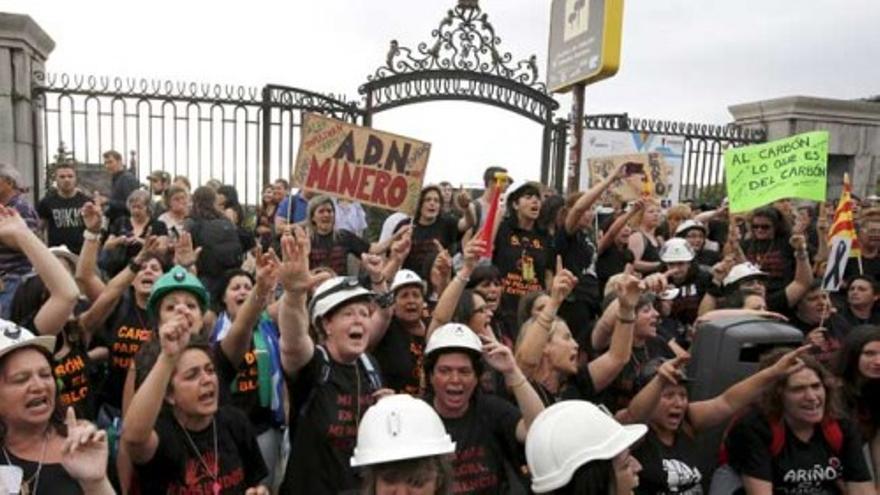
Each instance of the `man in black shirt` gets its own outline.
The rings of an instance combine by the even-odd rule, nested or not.
[[[80,210],[84,204],[91,199],[77,187],[77,177],[74,163],[67,162],[56,165],[54,173],[56,187],[40,200],[37,206],[37,212],[44,221],[44,225],[47,231],[47,243],[49,247],[64,245],[73,253],[79,254],[83,241],[83,230],[84,226]]]

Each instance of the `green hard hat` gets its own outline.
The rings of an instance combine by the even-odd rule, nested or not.
[[[203,311],[207,308],[209,301],[209,296],[207,291],[199,279],[180,265],[174,267],[159,278],[154,284],[147,303],[147,311],[150,316],[158,317],[158,305],[160,301],[164,296],[173,291],[180,290],[189,292],[197,298]]]

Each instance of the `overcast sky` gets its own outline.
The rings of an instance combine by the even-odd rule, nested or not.
[[[391,38],[412,47],[427,39],[454,0],[376,0],[198,1],[192,0],[96,1],[0,0],[0,11],[29,14],[57,43],[48,63],[48,71],[141,77],[260,86],[272,83],[357,97],[357,87],[384,61]],[[632,116],[721,124],[731,121],[728,105],[797,94],[848,99],[880,94],[880,0],[628,0],[625,5],[622,62],[617,76],[586,88],[586,113],[628,113]],[[481,104],[438,102],[392,109],[375,117],[373,126],[433,143],[428,181],[474,182],[486,164],[506,164],[517,177],[539,178],[541,127],[520,116]],[[512,53],[516,61],[537,54],[542,80],[545,73],[550,0],[479,0],[502,41],[501,48]],[[571,99],[562,95],[560,113],[567,116]]]

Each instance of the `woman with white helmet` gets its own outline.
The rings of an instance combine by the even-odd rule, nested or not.
[[[456,448],[456,444],[447,433],[440,417],[426,402],[405,394],[384,397],[366,412],[359,426],[357,442],[351,461],[353,467],[361,468],[364,481],[361,493],[365,495],[395,495],[401,493],[412,495],[452,495],[453,473],[450,459]]]
[[[687,240],[682,238],[676,237],[665,242],[660,252],[660,257],[666,268],[667,281],[679,290],[672,304],[671,317],[688,326],[694,323],[698,315],[699,306],[712,281],[711,275],[700,268],[699,264],[693,262],[695,258],[695,252]]]
[[[395,274],[390,290],[394,298],[393,307],[393,316],[384,335],[372,351],[382,370],[384,380],[387,387],[400,393],[419,395],[421,388],[421,361],[424,353],[426,326],[423,316],[426,284],[415,271],[402,269]]]
[[[551,493],[563,495],[630,495],[639,483],[640,464],[628,451],[648,430],[644,425],[636,424],[624,426],[613,419],[609,414],[593,404],[585,401],[563,401],[547,408],[534,420],[526,441],[526,456],[532,479],[531,489],[536,493]]]
[[[540,398],[517,365],[509,348],[495,341],[486,340],[484,345],[475,333],[462,324],[450,323],[438,328],[428,340],[425,358],[425,373],[429,383],[427,398],[439,415],[457,447],[453,465],[455,473],[455,493],[483,494],[507,493],[514,480],[508,478],[509,468],[518,466],[518,446],[525,441],[527,431],[532,421],[543,408]],[[479,393],[477,389],[484,361],[502,375],[519,408],[494,395]]]
[[[767,307],[771,312],[788,313],[808,292],[814,278],[805,236],[801,234],[793,234],[789,241],[795,257],[795,278],[780,290],[774,291],[768,290],[768,273],[750,262],[735,263],[732,257],[726,257],[712,268],[712,283],[701,301],[698,311],[700,315],[707,313],[719,307],[719,301],[743,288],[757,290],[763,293]],[[733,228],[732,233],[737,231]]]
[[[360,484],[348,461],[354,449],[359,421],[376,396],[387,392],[382,386],[376,362],[366,353],[373,335],[387,328],[387,319],[381,328],[374,326],[373,313],[391,314],[385,310],[374,310],[373,301],[374,293],[362,287],[355,278],[336,277],[319,284],[306,310],[307,293],[322,280],[309,271],[309,239],[299,227],[294,227],[295,236],[285,235],[281,241],[283,260],[278,274],[284,290],[279,310],[281,356],[290,399],[289,432],[293,454],[289,459],[281,491],[287,493],[332,494],[357,488]],[[317,345],[309,333],[310,322],[323,338],[322,345]],[[378,287],[383,288],[385,281],[374,279]]]
[[[721,256],[717,249],[710,249],[707,245],[708,228],[701,221],[688,219],[681,223],[674,232],[675,237],[685,239],[693,250],[695,254],[694,258],[695,262],[709,269],[721,260]]]

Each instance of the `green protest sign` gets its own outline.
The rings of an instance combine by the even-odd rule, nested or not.
[[[784,198],[799,198],[817,201],[826,201],[827,178],[828,131],[814,131],[759,145],[729,149],[724,152],[726,183],[731,213],[745,212]]]

